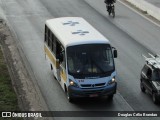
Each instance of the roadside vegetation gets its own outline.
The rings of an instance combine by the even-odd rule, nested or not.
[[[18,102],[17,97],[12,86],[11,78],[10,77],[7,66],[4,60],[3,53],[2,55],[2,51],[0,48],[0,111],[15,111],[19,110],[18,106]]]
[[[12,84],[10,76],[8,71],[7,64],[5,62],[1,48],[0,46],[0,110],[1,112],[6,111],[10,112],[11,111],[20,111],[19,107],[18,106],[18,100],[15,92],[12,86]],[[23,120],[23,118],[0,118],[0,120]]]
[[[4,57],[4,53],[2,52],[3,48],[2,50],[3,47],[1,46],[4,41],[6,38],[6,31],[5,27],[6,29],[5,23],[4,25],[2,21],[0,21],[0,115],[0,120],[23,120],[23,118],[2,118],[1,115],[2,116],[1,112],[8,112],[17,111],[21,111],[18,105],[18,99],[14,89],[12,85],[12,81],[9,73],[7,63]],[[6,51],[5,54],[7,53]]]

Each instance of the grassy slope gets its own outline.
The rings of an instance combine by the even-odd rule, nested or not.
[[[12,86],[11,78],[10,78],[6,63],[5,63],[1,49],[0,50],[0,111],[15,111],[19,110],[18,105],[17,97]]]

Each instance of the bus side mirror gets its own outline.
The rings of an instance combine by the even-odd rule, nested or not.
[[[113,54],[114,54],[114,58],[117,58],[118,54],[116,49],[114,49]]]

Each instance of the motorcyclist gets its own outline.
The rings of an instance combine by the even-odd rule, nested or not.
[[[116,2],[116,0],[106,0],[104,1],[106,4],[107,11],[109,11],[109,6],[110,6]]]

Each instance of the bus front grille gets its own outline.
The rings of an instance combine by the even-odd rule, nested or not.
[[[105,83],[100,83],[96,84],[81,84],[81,87],[84,88],[91,88],[104,87],[105,85]]]

